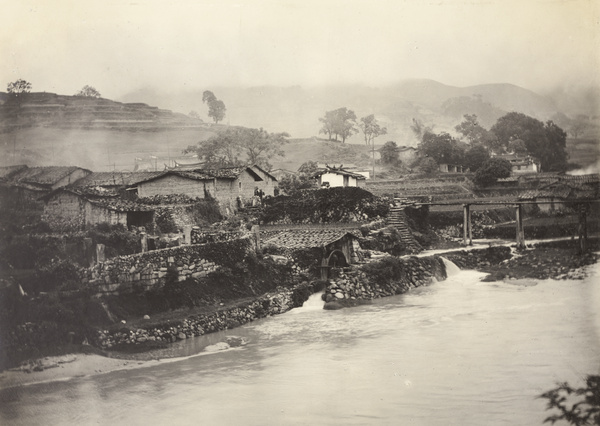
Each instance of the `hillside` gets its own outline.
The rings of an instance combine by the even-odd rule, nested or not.
[[[413,145],[417,142],[409,129],[414,117],[434,126],[437,131],[453,131],[454,126],[459,123],[463,114],[478,114],[484,126],[490,127],[501,115],[514,110],[545,120],[557,111],[553,100],[520,87],[508,84],[490,84],[460,88],[429,80],[407,80],[397,84],[383,87],[348,86],[303,88],[299,86],[287,87],[268,86],[247,88],[217,87],[210,88],[227,106],[227,122],[248,127],[262,127],[270,131],[287,131],[294,137],[309,137],[318,135],[320,127],[319,118],[323,116],[325,111],[345,106],[355,111],[358,117],[373,113],[389,129],[385,140],[394,140],[400,145]],[[181,111],[195,110],[206,115],[206,106],[202,104],[202,90],[174,93],[165,93],[149,88],[134,91],[122,97],[122,101],[141,101]],[[349,143],[361,143],[361,135],[355,135],[349,139]]]
[[[4,92],[0,98],[0,133],[15,129],[39,126],[65,128],[71,128],[133,130],[154,128],[158,129],[179,127],[202,127],[202,121],[181,114],[140,103],[123,103],[101,98],[59,95],[52,93],[41,92],[21,94],[17,97],[6,96]]]
[[[261,127],[271,132],[286,131],[294,138],[286,147],[287,157],[270,161],[274,167],[295,170],[306,160],[364,166],[370,164],[370,152],[364,145],[361,134],[349,138],[347,146],[318,139],[319,119],[325,111],[344,106],[354,109],[359,117],[373,113],[388,129],[388,134],[377,139],[378,146],[392,139],[400,145],[417,145],[417,140],[409,129],[413,118],[418,118],[438,131],[451,131],[465,113],[476,113],[483,125],[488,127],[507,111],[518,110],[544,120],[555,113],[553,101],[522,88],[506,84],[493,84],[460,88],[446,85],[430,80],[409,80],[384,88],[374,88],[362,86],[317,88],[286,87],[215,88],[215,93],[227,106],[226,123],[250,127]],[[125,102],[42,93],[27,94],[18,102],[0,91],[0,165],[76,165],[98,171],[112,170],[161,169],[175,160],[184,158],[183,149],[215,134],[222,125],[212,125],[163,108],[167,107],[182,111],[194,110],[205,115],[207,108],[201,103],[202,92],[194,92],[162,94],[155,90],[140,90],[124,97]],[[568,149],[574,162],[586,167],[596,161],[597,155],[588,156],[590,150],[580,145],[592,146],[597,143],[596,135],[590,133],[570,142]]]
[[[215,134],[215,127],[181,114],[140,103],[123,103],[102,99],[58,95],[50,93],[29,93],[18,101],[0,93],[0,161],[0,165],[27,164],[31,166],[42,165],[76,165],[97,171],[114,170],[133,170],[137,167],[144,169],[161,169],[172,160],[181,157],[183,149]]]

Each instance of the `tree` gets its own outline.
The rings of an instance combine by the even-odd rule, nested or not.
[[[208,116],[212,118],[216,125],[217,124],[224,119],[226,114],[226,109],[225,105],[223,101],[217,99],[213,92],[207,90],[203,92],[202,102],[208,105],[209,109]]]
[[[362,131],[364,135],[365,144],[368,146],[370,145],[374,145],[374,139],[379,136],[387,134],[387,130],[385,127],[381,127],[372,113],[371,115],[361,118],[360,121],[361,121],[358,125]]]
[[[429,157],[421,157],[415,162],[414,166],[417,168],[423,173],[427,175],[432,175],[439,171],[439,167],[437,163],[433,158]]]
[[[212,118],[216,124],[224,119],[226,114],[226,108],[224,102],[220,100],[216,100],[209,104],[209,109],[208,116]]]
[[[545,123],[521,113],[512,112],[502,116],[490,130],[496,135],[503,146],[507,147],[510,141],[516,139],[522,139],[529,154],[539,160],[543,171],[563,171],[566,169],[568,156],[566,150],[566,133],[559,127],[551,121]]]
[[[476,172],[473,181],[480,186],[487,186],[493,184],[499,179],[509,177],[512,170],[511,164],[506,160],[498,158],[492,158],[485,162]]]
[[[427,132],[423,136],[422,141],[419,145],[420,152],[429,157],[433,158],[437,164],[463,164],[464,149],[460,146],[458,141],[449,134],[445,132],[438,134]]]
[[[553,424],[559,420],[566,420],[571,424],[576,426],[596,424],[600,425],[600,375],[588,375],[586,378],[586,387],[574,388],[567,383],[559,383],[558,387],[542,394],[540,397],[548,400],[547,405],[547,410],[556,409],[561,414],[554,414],[544,420],[544,423],[549,422]]]
[[[74,96],[81,97],[85,97],[100,98],[101,94],[93,87],[88,85],[85,85],[81,90],[77,92]]]
[[[335,136],[335,140],[337,141],[339,136],[344,144],[346,139],[354,134],[358,131],[355,126],[357,117],[353,111],[344,107],[335,110],[326,112],[325,116],[318,120],[323,123],[323,126],[318,133],[327,134],[329,140],[332,140],[332,135]]]
[[[528,153],[525,143],[520,139],[515,139],[508,142],[508,151],[516,153],[518,155],[527,155]]]
[[[276,156],[284,156],[282,147],[287,141],[288,133],[269,133],[262,129],[253,129],[238,127],[233,127],[225,130],[207,140],[199,142],[195,145],[188,146],[183,153],[194,153],[204,160],[207,167],[231,167],[246,164],[256,164],[270,169],[268,160]]]
[[[397,165],[399,162],[399,150],[397,144],[393,141],[387,141],[381,149],[381,160],[384,164],[393,165]]]
[[[411,130],[416,137],[419,141],[422,141],[423,136],[427,133],[432,133],[433,129],[433,126],[425,126],[425,125],[421,119],[418,119],[412,118],[412,123],[410,127]]]
[[[259,129],[252,129],[240,128],[238,135],[242,149],[245,151],[248,164],[256,164],[264,167],[270,170],[271,164],[267,161],[276,156],[285,156],[282,146],[288,142],[286,138],[290,135],[284,132],[280,133],[269,133],[261,128]]]
[[[213,92],[207,90],[203,92],[203,95],[202,99],[203,103],[207,103],[210,104],[210,102],[217,100],[217,99]]]
[[[198,158],[203,160],[206,167],[214,168],[240,166],[242,163],[240,159],[241,147],[237,132],[235,128],[229,128],[204,141],[201,141],[194,145],[189,146],[182,152],[187,153],[194,153],[198,155]]]
[[[307,189],[317,189],[318,187],[317,181],[314,176],[318,170],[318,164],[314,161],[307,161],[298,168],[298,175],[290,175],[282,177],[279,181],[279,185],[278,186],[281,193],[288,195],[290,195],[300,190]]]
[[[189,117],[194,119],[201,120],[201,118],[198,112],[194,110],[193,110],[188,113],[188,115]]]
[[[19,96],[20,94],[29,93],[31,90],[32,84],[22,79],[19,79],[14,82],[10,82],[7,86],[7,92],[14,96]]]
[[[466,151],[464,155],[464,161],[463,165],[469,168],[471,172],[476,172],[484,163],[490,159],[490,154],[486,147],[482,145],[475,145]]]
[[[581,135],[586,131],[590,124],[589,117],[585,115],[579,114],[572,120],[569,126],[568,130],[572,137],[576,138]]]
[[[463,121],[459,125],[455,126],[455,130],[459,133],[472,145],[482,145],[493,151],[497,151],[501,150],[497,137],[492,133],[480,125],[478,121],[477,115],[474,114],[470,115],[465,113]]]

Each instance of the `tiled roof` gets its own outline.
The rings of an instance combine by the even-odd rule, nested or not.
[[[95,172],[75,182],[72,186],[82,187],[87,186],[93,187],[96,186],[126,186],[135,184],[139,182],[147,180],[165,173],[162,171],[157,171],[155,172],[135,172],[131,173],[127,172]]]
[[[519,195],[519,200],[534,200],[538,198],[556,198],[565,199],[569,198],[571,190],[567,188],[565,188],[558,190],[550,190],[546,189],[532,190],[526,191]]]
[[[349,234],[357,238],[355,233],[347,230],[333,229],[321,229],[319,230],[284,230],[264,240],[264,244],[271,244],[279,247],[283,247],[292,249],[301,248],[305,248],[324,247],[340,239]]]
[[[63,192],[73,194],[88,201],[92,204],[103,207],[109,210],[117,211],[121,212],[130,211],[134,212],[137,211],[141,212],[146,211],[154,211],[155,209],[151,206],[137,203],[132,201],[124,200],[119,197],[110,189],[104,192],[100,189],[96,194],[89,191],[90,187],[77,188],[71,187],[61,187],[40,198],[45,201],[47,201],[57,194]]]
[[[230,167],[232,168],[209,169],[204,169],[200,170],[201,172],[217,178],[230,179],[235,179],[247,169],[247,167]]]
[[[559,176],[559,180],[561,181],[565,181],[585,183],[596,183],[600,182],[600,174],[588,174],[584,175],[565,175]]]
[[[312,176],[317,177],[318,177],[328,173],[336,174],[340,175],[353,177],[360,180],[361,179],[367,179],[363,175],[356,173],[343,169],[333,169],[329,168],[327,169],[321,170],[317,172]]]
[[[121,212],[148,212],[156,210],[150,206],[148,206],[125,200],[118,198],[90,198],[86,197],[87,201],[88,201],[92,204],[103,207],[109,210]]]
[[[12,166],[0,167],[0,179],[10,179],[11,175],[13,175],[23,170],[28,168],[28,166],[24,165],[15,165],[17,166]]]
[[[73,166],[67,167],[49,166],[51,167],[33,167],[24,169],[15,174],[10,178],[16,181],[25,183],[43,185],[53,185],[77,170],[81,168]]]

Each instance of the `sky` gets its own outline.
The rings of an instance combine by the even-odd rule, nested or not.
[[[182,91],[219,86],[313,86],[355,84],[379,87],[409,78],[429,78],[448,85],[463,86],[488,83],[510,83],[534,90],[540,90],[553,86],[600,85],[600,0],[335,0],[171,0],[167,1],[149,0],[0,0],[3,22],[0,28],[0,91],[9,82],[22,78],[32,83],[33,90],[72,95],[85,85],[95,86],[106,98],[115,99],[137,89],[150,87],[163,91]]]

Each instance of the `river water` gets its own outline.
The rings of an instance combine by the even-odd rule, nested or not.
[[[336,311],[324,311],[317,294],[299,308],[282,315],[260,320],[240,328],[187,340],[181,354],[197,354],[146,367],[70,379],[66,381],[31,385],[0,391],[0,424],[29,425],[430,425],[541,425],[546,416],[545,401],[536,397],[562,380],[577,384],[585,375],[600,373],[600,275],[597,264],[591,270],[592,275],[583,281],[521,280],[506,282],[481,282],[482,273],[461,270],[444,281],[397,296],[376,300],[370,305]]]

